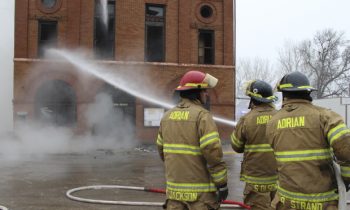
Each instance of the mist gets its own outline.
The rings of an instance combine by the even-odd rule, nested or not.
[[[95,136],[95,141],[99,142],[94,148],[98,148],[102,146],[102,148],[112,148],[118,145],[118,150],[123,149],[129,149],[138,142],[134,139],[134,127],[131,121],[123,112],[120,108],[115,107],[111,96],[105,93],[101,93],[96,95],[94,103],[89,106],[87,110],[86,115],[88,125],[91,129],[91,134]]]
[[[113,152],[118,151],[130,150],[137,146],[139,142],[133,138],[134,132],[134,127],[123,115],[119,109],[115,108],[111,97],[107,94],[101,93],[96,96],[94,102],[89,105],[85,115],[89,126],[91,130],[82,135],[76,135],[71,128],[45,123],[38,121],[28,120],[16,122],[16,129],[12,132],[3,135],[0,139],[0,147],[2,148],[0,155],[2,159],[19,160],[25,160],[29,158],[45,158],[45,156],[54,154],[81,153],[88,153],[97,150],[104,150]]]

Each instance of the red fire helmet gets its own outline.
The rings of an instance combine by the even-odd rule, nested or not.
[[[217,85],[218,79],[207,73],[204,73],[200,71],[191,70],[193,71],[189,71],[186,73],[184,75],[181,79],[179,86],[174,90],[177,91],[182,91],[192,89],[202,89],[213,88]]]

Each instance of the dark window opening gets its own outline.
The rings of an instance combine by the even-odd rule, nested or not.
[[[202,17],[207,18],[211,17],[213,13],[213,10],[210,6],[206,5],[204,6],[202,6],[200,10],[200,13]]]
[[[39,26],[38,31],[39,29],[38,46],[38,57],[43,57],[45,52],[45,49],[50,48],[56,48],[57,46],[57,21],[41,21],[40,19],[39,24]]]
[[[154,5],[146,4],[146,8],[145,25],[146,23],[145,32],[146,41],[145,52],[145,61],[154,62],[163,62],[165,59],[165,33],[164,29],[165,29],[164,25],[165,19],[165,9],[163,5]]]
[[[95,58],[100,59],[114,59],[115,43],[115,0],[95,0],[95,14],[94,23],[95,21],[94,28],[94,48]]]
[[[214,31],[212,30],[199,30],[199,35],[198,54],[198,63],[201,64],[213,64],[215,63],[214,44]]]
[[[40,87],[36,95],[35,102],[35,111],[37,119],[41,122],[45,124],[50,124],[60,126],[71,126],[75,125],[76,121],[76,97],[74,91],[69,84],[63,81],[59,80],[53,80],[45,83]]]

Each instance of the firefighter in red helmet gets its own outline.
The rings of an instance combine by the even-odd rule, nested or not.
[[[166,199],[165,209],[177,209],[182,210],[189,209],[193,210],[214,209],[219,209],[221,202],[226,199],[228,194],[227,181],[227,172],[226,165],[222,158],[223,154],[219,134],[215,123],[212,116],[204,106],[207,102],[208,93],[207,89],[215,87],[218,81],[214,76],[198,71],[189,71],[182,77],[179,86],[174,90],[180,94],[181,99],[177,106],[166,112],[162,118],[156,142],[161,159],[164,161],[165,168],[167,201]]]

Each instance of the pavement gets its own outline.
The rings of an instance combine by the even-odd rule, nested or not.
[[[121,151],[110,149],[102,149],[81,153],[57,154],[35,155],[24,155],[15,158],[0,156],[0,205],[4,206],[11,210],[114,210],[134,210],[143,209],[147,210],[156,209],[163,209],[160,207],[126,206],[117,205],[95,204],[80,202],[72,200],[66,197],[66,192],[71,189],[84,186],[97,185],[116,185],[146,187],[157,188],[165,188],[164,168],[162,162],[154,148],[150,147],[146,148],[141,147]],[[74,196],[92,199],[118,201],[116,200],[131,201],[164,202],[165,198],[163,194],[152,193],[141,191],[110,189],[102,189],[100,190],[86,190],[77,192],[73,194]],[[229,183],[230,193],[228,199],[233,200],[242,201],[242,190],[243,184],[238,181],[240,162],[240,156],[232,154],[227,154],[224,158],[228,165],[230,184]]]
[[[34,154],[11,157],[5,156],[0,153],[0,205],[7,207],[10,210],[137,210],[141,209],[146,210],[159,210],[163,208],[159,207],[111,205],[86,203],[72,200],[66,197],[66,192],[71,189],[84,186],[99,185],[118,185],[157,188],[165,189],[165,183],[163,164],[153,146],[147,146],[121,150],[111,149],[98,149],[88,152],[79,153],[35,155]],[[98,190],[86,190],[77,192],[73,194],[75,196],[90,199],[118,201],[127,201],[164,202],[165,198],[163,194],[152,193],[141,191],[110,189],[102,189]],[[229,188],[229,200],[242,201],[243,183],[239,181],[239,175],[242,156],[233,152],[227,147],[225,151],[224,159],[228,166]]]

